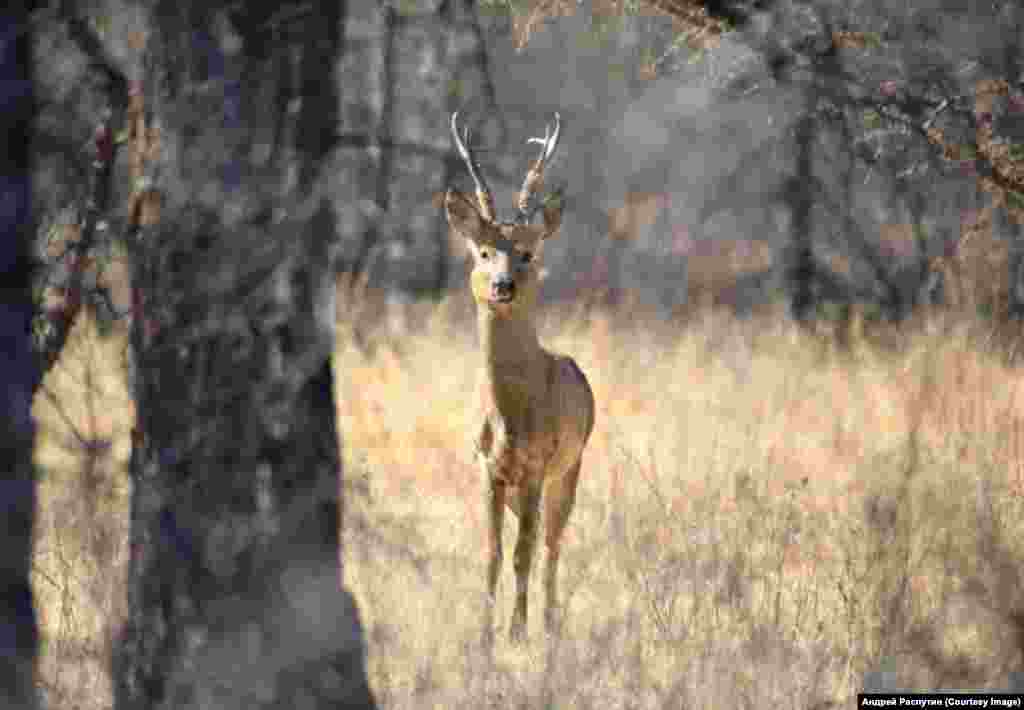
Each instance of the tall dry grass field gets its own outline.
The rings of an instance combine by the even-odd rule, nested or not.
[[[478,651],[480,609],[484,601],[482,492],[469,447],[477,356],[474,323],[461,296],[408,319],[416,325],[402,337],[339,338],[335,359],[346,468],[345,573],[366,618],[372,686],[386,708],[558,707],[573,708],[761,707],[772,700],[797,709],[845,705],[864,684],[911,688],[1003,688],[1024,663],[1024,606],[1021,599],[1024,437],[1024,374],[983,351],[966,325],[906,335],[899,349],[856,342],[853,354],[836,352],[778,320],[738,321],[706,311],[679,325],[656,324],[636,312],[547,311],[541,329],[545,344],[573,354],[594,385],[598,415],[564,549],[560,584],[566,619],[563,638],[548,643],[542,633],[540,585],[534,587],[528,644],[512,646],[503,627],[492,665]],[[110,699],[101,654],[124,606],[115,587],[123,577],[126,503],[125,465],[131,408],[123,388],[119,341],[99,341],[84,323],[37,404],[42,495],[35,582],[44,630],[43,676],[62,707],[107,707]],[[99,463],[89,468],[75,430],[111,441]],[[508,621],[513,586],[510,559],[499,586],[499,621]],[[85,391],[97,385],[106,403],[90,414]]]

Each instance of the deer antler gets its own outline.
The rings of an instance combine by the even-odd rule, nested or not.
[[[483,217],[489,221],[494,221],[496,216],[493,196],[481,172],[478,164],[472,152],[468,147],[469,139],[469,128],[465,126],[462,137],[459,133],[457,125],[458,111],[452,113],[450,125],[452,134],[456,149],[462,159],[466,165],[475,184],[477,200]]]
[[[561,129],[560,114],[556,112],[553,130],[551,124],[546,125],[544,138],[537,137],[529,138],[526,143],[539,143],[542,151],[527,174],[517,200],[517,206],[519,213],[516,221],[525,224],[530,222],[539,205],[531,205],[531,199],[534,194],[543,184],[544,171],[558,145]]]

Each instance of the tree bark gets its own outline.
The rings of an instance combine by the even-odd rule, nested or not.
[[[143,86],[148,147],[139,169],[158,193],[138,215],[133,242],[135,392],[137,417],[130,468],[133,484],[130,540],[129,613],[115,666],[118,708],[373,708],[366,677],[363,632],[353,598],[342,586],[339,544],[341,466],[333,394],[335,224],[322,177],[337,134],[338,80],[333,72],[342,51],[345,2],[329,1],[246,7],[160,0],[149,7],[153,23]]]

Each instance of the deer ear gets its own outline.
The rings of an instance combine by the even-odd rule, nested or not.
[[[445,197],[445,206],[447,218],[450,226],[462,236],[471,239],[477,235],[482,227],[483,219],[474,203],[462,193],[449,189]]]

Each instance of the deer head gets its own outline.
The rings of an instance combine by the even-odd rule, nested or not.
[[[456,111],[451,118],[451,130],[456,149],[468,168],[476,189],[475,202],[461,192],[449,190],[445,198],[447,218],[452,229],[466,239],[473,262],[471,289],[478,306],[498,315],[507,315],[532,308],[537,296],[543,243],[557,233],[561,222],[561,199],[557,193],[542,203],[536,195],[543,184],[544,171],[557,147],[561,128],[560,117],[556,112],[554,127],[549,125],[543,138],[532,138],[527,141],[541,144],[541,152],[528,172],[516,201],[516,214],[512,221],[499,221],[495,213],[493,196],[468,145],[469,133],[467,128],[459,134]],[[538,226],[531,223],[538,209],[543,212],[543,223]]]

